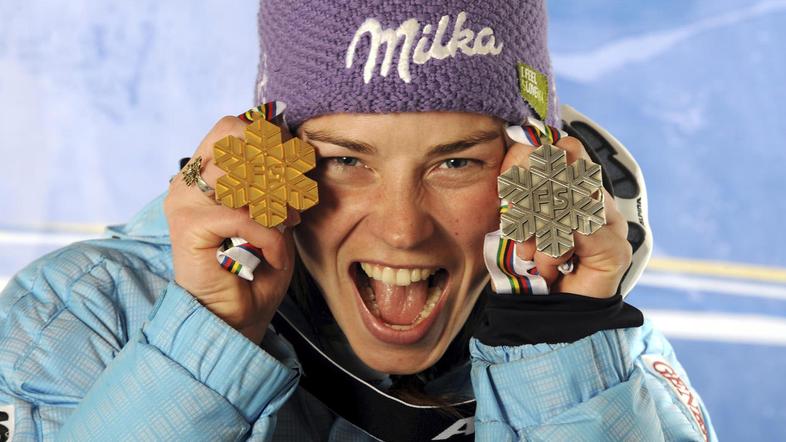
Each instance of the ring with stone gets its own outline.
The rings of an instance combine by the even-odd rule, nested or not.
[[[207,184],[207,182],[202,178],[200,174],[202,167],[202,156],[197,156],[183,168],[182,173],[181,171],[186,186],[190,187],[196,184],[200,190],[209,196],[213,196],[215,192],[214,188]]]

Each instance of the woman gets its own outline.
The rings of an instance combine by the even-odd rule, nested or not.
[[[532,262],[538,271],[518,276],[541,284],[543,297],[483,293],[489,281],[484,244],[500,224],[497,176],[513,166],[528,167],[532,147],[507,138],[507,126],[536,116],[555,126],[559,120],[545,39],[544,2],[367,2],[262,2],[260,12],[261,59],[257,101],[281,100],[287,104],[284,140],[290,131],[316,149],[318,165],[310,176],[319,183],[319,204],[301,215],[291,209],[282,229],[263,228],[250,219],[247,210],[225,208],[177,174],[166,193],[125,226],[110,229],[113,239],[77,244],[43,258],[18,274],[1,296],[0,405],[11,411],[15,438],[100,440],[131,435],[143,439],[199,439],[364,440],[370,437],[437,440],[469,436],[484,440],[661,439],[701,440],[715,438],[705,412],[665,341],[616,293],[631,257],[626,225],[609,194],[606,198],[606,224],[590,236],[574,235],[575,248],[558,259],[537,251],[533,239],[515,249],[521,262]],[[357,402],[367,387],[400,399],[456,411],[462,398],[476,397],[475,419],[423,433],[400,415]],[[304,347],[292,348],[300,332],[358,381],[329,398],[318,391],[343,374],[339,372],[307,392],[297,387],[302,369],[312,387],[321,370],[305,364]],[[250,283],[216,264],[216,249],[231,237],[241,237],[260,250],[263,258]],[[228,135],[243,139],[249,121],[226,116],[207,135],[192,157],[201,157],[200,176],[212,187],[223,173],[213,162],[213,145]],[[578,140],[567,136],[555,142],[571,162],[587,156]],[[377,432],[380,419],[389,427],[412,428],[409,433]],[[274,321],[277,308],[287,319]]]

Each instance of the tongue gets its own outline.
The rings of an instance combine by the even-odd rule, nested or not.
[[[403,286],[389,285],[377,280],[370,278],[370,283],[375,295],[376,302],[379,308],[380,315],[383,320],[389,324],[404,325],[412,324],[423,309],[427,299],[428,285],[427,281],[414,282],[407,286]]]

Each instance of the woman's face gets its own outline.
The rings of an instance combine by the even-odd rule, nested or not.
[[[427,112],[388,114],[332,114],[308,120],[299,129],[297,134],[316,148],[318,165],[314,175],[319,184],[320,204],[304,213],[295,234],[297,247],[304,264],[321,289],[328,306],[358,357],[369,367],[385,373],[405,374],[418,372],[434,364],[461,329],[487,279],[482,253],[484,235],[499,226],[496,180],[504,154],[503,122],[492,117],[460,112]]]

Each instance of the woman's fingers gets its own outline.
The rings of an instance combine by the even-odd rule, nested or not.
[[[632,249],[627,240],[627,223],[622,215],[617,209],[613,198],[604,189],[606,220],[606,224],[591,235],[574,234],[575,250],[578,261],[574,272],[563,276],[558,282],[557,290],[597,297],[606,297],[613,296],[616,292],[623,275],[629,266],[632,258]]]
[[[623,275],[630,264],[631,258],[631,249],[629,244],[622,238],[608,230],[598,230],[591,246],[577,241],[577,250],[581,249],[585,254],[591,247],[592,251],[588,255],[580,256],[573,272],[565,275],[557,281],[556,288],[559,291],[600,298],[612,297],[616,292]]]
[[[265,259],[270,265],[279,270],[288,268],[289,257],[286,250],[284,236],[279,230],[262,227],[248,216],[247,209],[230,209],[217,205],[207,207],[202,207],[184,212],[194,221],[199,220],[200,228],[198,234],[205,236],[194,243],[194,248],[205,248],[213,250],[226,238],[239,237],[244,239],[261,250]]]
[[[207,248],[214,248],[226,238],[241,237],[256,247],[260,248],[266,261],[276,269],[284,269],[288,267],[288,258],[283,245],[283,238],[279,230],[264,228],[250,218],[247,209],[231,209],[220,206],[212,197],[204,193],[195,185],[187,186],[181,175],[178,179],[173,180],[168,198],[169,204],[189,209],[182,211],[173,210],[172,216],[181,216],[185,214],[190,220],[201,219],[200,223],[204,229],[201,243]],[[205,137],[192,158],[192,162],[198,156],[202,158],[201,176],[209,186],[215,188],[218,178],[226,173],[215,165],[213,150],[215,143],[228,136],[243,138],[247,123],[237,117],[227,116],[220,119]],[[288,226],[298,225],[300,218],[296,210],[289,209],[287,219],[284,224]],[[187,224],[188,220],[182,220],[179,225]],[[199,207],[199,213],[194,213],[195,207]]]
[[[604,203],[604,207],[606,223],[605,227],[611,228],[618,236],[627,238],[628,228],[626,219],[618,209],[616,202],[613,196],[603,189]]]
[[[546,281],[550,289],[592,296],[611,296],[629,261],[629,246],[626,239],[627,225],[616,207],[615,201],[605,190],[601,190],[605,199],[606,224],[593,234],[587,236],[577,233],[573,233],[575,246],[562,256],[555,258],[536,250],[536,240],[532,238],[516,246],[517,257],[524,260],[534,261],[539,273]],[[505,172],[515,165],[529,170],[529,156],[537,147],[515,143],[510,147],[501,167],[501,172]],[[579,140],[570,136],[559,139],[554,145],[566,152],[566,160],[569,165],[580,159],[591,161],[589,156]],[[559,266],[576,257],[576,269],[573,273],[563,276],[559,270]]]
[[[569,165],[581,158],[591,162],[591,160],[582,143],[577,139],[569,135],[558,140],[554,145],[562,150],[566,151],[566,158]]]
[[[536,245],[534,237],[521,243],[516,243],[516,255],[521,259],[525,261],[533,261],[536,251]]]
[[[544,278],[550,288],[555,284],[561,275],[559,271],[558,267],[573,258],[573,252],[572,250],[559,257],[554,258],[545,253],[536,251],[533,259],[540,276]]]
[[[226,173],[215,165],[213,147],[216,142],[228,136],[232,136],[243,139],[247,123],[237,117],[225,116],[219,120],[205,137],[191,158],[190,162],[194,162],[197,157],[201,157],[201,166],[200,175],[210,187],[215,188],[218,178]],[[214,198],[200,191],[197,185],[187,186],[183,179],[182,172],[170,185],[170,192],[183,192],[182,197],[193,203],[198,203],[202,205],[215,204]]]
[[[235,116],[224,116],[219,120],[205,137],[197,150],[196,154],[212,158],[212,153],[214,144],[229,135],[243,139],[245,130],[249,124]]]
[[[252,281],[253,291],[259,302],[264,301],[258,298],[261,294],[274,293],[285,293],[289,286],[294,265],[295,249],[292,229],[288,228],[280,234],[282,239],[282,255],[286,257],[287,262],[287,266],[283,268],[276,267],[264,261],[260,262],[254,273],[254,280]]]
[[[501,165],[500,174],[505,172],[515,165],[524,168],[529,168],[529,156],[536,148],[532,146],[518,143],[513,143],[508,149]]]
[[[174,280],[214,313],[255,342],[260,342],[270,318],[282,299],[290,282],[294,263],[294,244],[290,228],[274,229],[263,227],[250,218],[248,208],[231,209],[219,204],[213,196],[201,190],[198,184],[186,185],[182,172],[172,181],[164,203],[164,210],[169,226],[174,274]],[[214,159],[214,145],[230,135],[242,143],[248,123],[240,118],[228,116],[219,120],[202,141],[192,157],[190,164],[195,165],[200,157],[199,175],[207,185],[215,189],[217,180],[226,172],[216,166]],[[217,250],[227,238],[242,238],[261,251],[261,261],[256,268],[254,281],[250,282],[224,269],[216,260]],[[223,263],[236,272],[242,270],[242,266],[249,264],[233,256],[227,256]],[[293,226],[300,222],[299,214],[290,212],[283,226]],[[254,250],[246,249],[248,253],[256,254]]]

